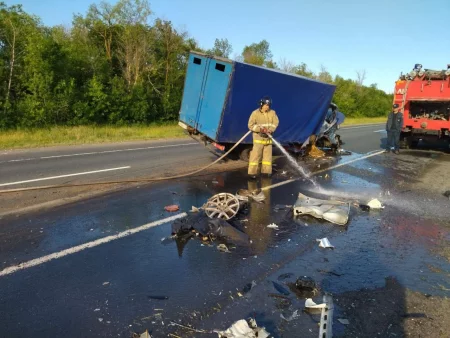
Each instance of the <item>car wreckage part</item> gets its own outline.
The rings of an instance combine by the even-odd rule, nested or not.
[[[328,221],[339,225],[343,225],[347,224],[349,217],[350,207],[350,203],[336,200],[324,200],[312,198],[305,195],[299,193],[298,198],[293,208],[294,216],[310,215],[316,218],[323,219]]]
[[[319,338],[331,338],[332,336],[332,332],[333,314],[334,310],[333,301],[332,297],[329,295],[324,295],[323,300],[323,302],[327,305],[323,308],[322,309],[321,314],[320,327]]]
[[[240,202],[234,195],[227,193],[220,193],[211,197],[206,203],[204,207],[205,212],[209,218],[221,218],[227,220],[231,219],[236,215],[239,210],[240,206]]]

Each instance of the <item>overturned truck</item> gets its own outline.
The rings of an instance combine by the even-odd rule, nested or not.
[[[317,135],[323,124],[335,90],[335,86],[298,75],[195,52],[191,52],[189,56],[183,95],[179,116],[179,124],[193,138],[202,143],[216,153],[221,155],[235,145],[240,138],[248,131],[248,120],[252,111],[258,107],[259,100],[264,96],[271,96],[273,103],[273,108],[277,113],[280,123],[273,137],[287,149],[294,150],[300,146],[312,135]],[[248,161],[253,136],[249,135],[234,151],[242,160]]]

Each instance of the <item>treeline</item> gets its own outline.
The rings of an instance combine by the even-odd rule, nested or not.
[[[216,39],[214,46],[209,50],[202,50],[196,41],[184,31],[177,30],[170,21],[154,18],[147,0],[120,0],[114,5],[105,2],[91,5],[85,15],[75,15],[70,29],[62,26],[46,27],[39,18],[23,11],[21,6],[8,6],[0,1],[0,128],[29,127],[41,127],[53,125],[120,124],[144,124],[177,120],[181,101],[188,55],[191,50],[201,51],[229,58],[233,48],[227,39]],[[324,69],[315,75],[305,64],[296,65],[283,61],[278,65],[272,59],[269,43],[265,40],[245,47],[237,60],[279,69],[336,84],[337,88],[334,100],[347,116],[381,116],[389,110],[393,98],[374,86],[367,87],[359,80],[344,79],[338,76],[334,78]]]

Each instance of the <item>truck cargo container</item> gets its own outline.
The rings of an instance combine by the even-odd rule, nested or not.
[[[324,120],[335,90],[335,86],[298,75],[196,52],[191,52],[189,56],[182,101],[179,116],[179,125],[185,129],[189,135],[220,154],[230,149],[248,130],[248,120],[252,111],[259,107],[258,101],[264,96],[270,96],[273,102],[272,107],[276,112],[279,118],[279,125],[273,136],[286,148],[296,145],[301,145],[310,135],[318,133]],[[235,150],[242,160],[247,160],[252,143],[252,138],[250,134]]]

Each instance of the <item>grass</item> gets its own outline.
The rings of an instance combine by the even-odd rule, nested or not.
[[[137,126],[126,126],[122,127],[116,126],[87,126],[65,127],[58,126],[54,127],[38,129],[23,129],[0,131],[0,149],[28,148],[61,145],[70,145],[100,143],[116,142],[138,140],[146,140],[172,138],[181,137],[185,135],[182,128],[175,123],[161,125]]]
[[[344,121],[343,126],[354,125],[363,124],[380,123],[384,123],[387,121],[387,117],[359,117],[355,118],[346,118]]]
[[[23,148],[30,148],[63,145],[69,145],[116,142],[139,140],[145,140],[162,139],[182,137],[185,135],[182,128],[175,123],[169,123],[164,125],[134,126],[83,126],[69,127],[57,126],[48,128],[36,129],[23,129],[0,131],[0,150]],[[360,124],[383,123],[386,121],[386,117],[372,118],[366,118],[346,118],[344,122],[344,126]]]

